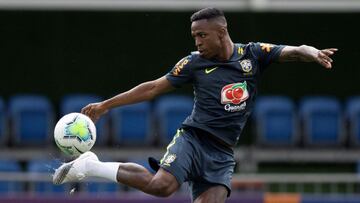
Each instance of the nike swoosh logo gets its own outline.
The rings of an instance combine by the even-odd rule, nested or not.
[[[218,68],[219,67],[215,67],[213,68],[209,69],[211,68],[206,68],[205,71],[206,74],[208,74],[212,72]]]

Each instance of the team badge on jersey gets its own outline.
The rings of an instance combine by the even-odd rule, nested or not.
[[[239,61],[239,62],[241,66],[241,68],[244,72],[249,73],[252,69],[252,65],[250,60],[248,59],[243,60]]]
[[[163,164],[169,166],[170,166],[170,165],[174,160],[175,162],[176,156],[175,154],[168,154],[163,161],[162,165]]]
[[[245,80],[244,82],[240,83],[235,83],[227,85],[222,88],[221,95],[221,104],[225,104],[224,109],[227,111],[232,112],[244,110],[246,106],[246,102],[243,101],[245,101],[249,98],[249,94],[247,88],[247,84]]]

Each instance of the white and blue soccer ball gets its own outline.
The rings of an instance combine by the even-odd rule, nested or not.
[[[93,146],[96,140],[96,128],[94,124],[91,119],[87,116],[83,114],[79,113],[70,113],[63,116],[57,123],[54,130],[54,137],[56,144],[61,150],[63,152],[68,155],[73,156],[77,156],[81,154],[90,150]]]

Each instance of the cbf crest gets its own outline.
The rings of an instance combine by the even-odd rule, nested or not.
[[[168,154],[165,158],[163,162],[162,163],[163,165],[170,166],[171,163],[175,161],[176,157],[176,155],[174,154]]]
[[[249,73],[252,69],[252,65],[250,60],[248,59],[243,60],[239,61],[239,62],[241,66],[241,68],[244,72]]]

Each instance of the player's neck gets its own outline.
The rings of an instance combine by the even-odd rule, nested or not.
[[[224,61],[228,60],[232,57],[234,50],[234,43],[230,40],[232,39],[229,39],[225,41],[223,45],[222,52],[220,52],[220,54],[215,58],[220,61]]]

